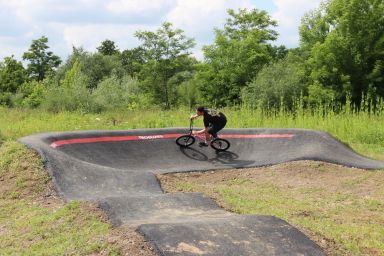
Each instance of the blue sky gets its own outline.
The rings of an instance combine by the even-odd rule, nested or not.
[[[48,37],[50,49],[64,60],[71,52],[72,46],[81,47],[91,52],[95,51],[100,42],[106,39],[114,40],[121,50],[134,47],[140,43],[134,36],[134,32],[140,30],[148,30],[155,31],[163,21],[171,21],[175,27],[183,29],[187,36],[195,38],[197,44],[193,52],[200,60],[202,56],[201,47],[212,43],[214,38],[213,28],[222,28],[227,16],[226,12],[228,8],[236,9],[241,8],[256,8],[266,10],[280,25],[276,28],[280,35],[276,43],[285,45],[289,47],[295,47],[299,45],[298,28],[300,20],[304,13],[318,7],[321,0],[197,0],[65,0],[0,0],[0,62],[5,57],[13,54],[17,59],[21,59],[22,53],[28,50],[31,41],[44,35]]]

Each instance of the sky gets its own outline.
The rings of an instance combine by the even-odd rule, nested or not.
[[[277,20],[279,25],[276,29],[280,34],[278,40],[273,44],[282,45],[290,48],[299,46],[299,38],[298,29],[301,17],[307,12],[318,7],[321,0],[64,0],[0,0],[0,62],[6,57],[13,55],[20,61],[22,54],[28,50],[32,40],[45,36],[48,37],[50,50],[65,60],[71,54],[73,46],[82,47],[89,52],[95,52],[100,43],[106,39],[114,41],[120,50],[129,49],[138,46],[141,42],[133,35],[137,31],[156,31],[164,21],[172,22],[175,28],[183,29],[187,36],[195,39],[196,45],[192,52],[195,57],[202,59],[203,55],[201,50],[202,46],[212,44],[214,40],[214,28],[222,28],[228,16],[226,10],[230,8],[236,10],[240,8],[255,8],[267,11],[273,19]]]

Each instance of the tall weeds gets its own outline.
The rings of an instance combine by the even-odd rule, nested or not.
[[[384,101],[380,99],[376,103],[374,108],[369,104],[359,108],[351,105],[347,100],[347,104],[340,106],[330,104],[307,108],[304,104],[304,98],[295,99],[294,108],[289,110],[282,107],[275,109],[267,109],[255,108],[245,105],[241,105],[220,109],[228,118],[227,128],[300,128],[320,130],[328,132],[349,145],[358,152],[374,158],[384,159]],[[165,111],[159,108],[143,109],[130,109],[91,113],[62,111],[55,114],[44,110],[14,109],[0,108],[0,133],[5,138],[15,139],[19,137],[39,132],[105,129],[115,130],[149,128],[178,127],[187,127],[189,123],[189,117],[195,110],[185,107]],[[202,120],[197,120],[196,126],[203,126]]]

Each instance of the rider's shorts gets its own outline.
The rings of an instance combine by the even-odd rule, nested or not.
[[[224,128],[226,124],[226,120],[225,122],[216,124],[213,124],[211,123],[208,128],[208,133],[212,135],[213,137],[217,137],[217,134],[220,130]]]

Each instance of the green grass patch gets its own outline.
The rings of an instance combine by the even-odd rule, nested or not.
[[[376,251],[384,255],[384,202],[383,198],[372,198],[365,196],[360,196],[348,191],[343,191],[342,186],[338,192],[330,192],[325,188],[308,187],[297,190],[281,185],[261,182],[255,186],[248,186],[244,184],[240,187],[227,183],[222,184],[217,187],[217,192],[222,196],[224,201],[231,206],[234,211],[240,214],[250,214],[273,215],[286,220],[293,224],[304,228],[327,237],[342,245],[350,254],[359,255],[364,255],[369,251]],[[358,181],[353,180],[353,189],[358,189],[365,180]],[[384,191],[381,187],[375,194],[384,194]]]
[[[189,117],[194,111],[186,108],[182,108],[165,111],[158,109],[120,111],[116,112],[104,112],[97,114],[93,113],[67,112],[52,113],[40,110],[0,108],[0,139],[16,139],[20,137],[36,133],[55,131],[100,130],[117,130],[147,128],[184,127],[189,126]],[[324,114],[317,112],[302,111],[294,115],[278,111],[275,115],[266,114],[259,110],[254,110],[242,107],[220,109],[228,116],[227,128],[302,128],[319,130],[328,132],[348,145],[361,154],[378,159],[384,159],[384,115],[375,115],[363,112],[357,113]],[[202,120],[197,120],[196,126],[202,127]]]
[[[119,250],[107,242],[106,238],[111,229],[110,225],[102,219],[99,213],[87,204],[74,201],[65,205],[58,199],[53,198],[50,194],[50,178],[44,170],[40,158],[33,152],[17,142],[8,141],[0,145],[0,255],[89,255],[93,254],[118,255]]]
[[[283,219],[302,230],[327,251],[331,255],[384,255],[384,171],[367,171],[328,164],[309,162],[297,162],[265,168],[211,172],[171,175],[167,175],[166,179],[160,178],[162,185],[167,192],[173,192],[175,187],[183,188],[177,184],[188,184],[188,191],[202,192],[214,198],[227,209],[236,213],[241,214],[271,215]]]
[[[195,111],[184,108],[163,111],[158,109],[95,113],[67,112],[52,113],[41,110],[19,109],[9,109],[0,107],[0,236],[0,255],[19,254],[33,255],[94,254],[115,254],[117,250],[103,241],[110,227],[77,202],[57,208],[48,208],[35,202],[34,198],[44,195],[50,182],[50,177],[44,172],[42,162],[34,153],[14,141],[19,137],[42,132],[88,130],[119,130],[145,128],[184,127],[189,126],[189,116]],[[266,172],[264,176],[255,179],[247,177],[228,179],[207,185],[209,190],[200,179],[198,185],[189,179],[179,182],[176,190],[188,191],[208,191],[233,210],[242,214],[265,214],[277,216],[320,237],[319,244],[324,239],[335,243],[338,247],[331,250],[334,254],[379,255],[384,253],[384,218],[383,179],[380,172],[366,172],[355,174],[342,175],[343,171],[330,165],[308,166],[308,170],[316,170],[315,174],[305,171],[296,179],[309,186],[286,184],[280,179],[281,173],[274,171]],[[295,114],[277,112],[273,115],[243,107],[221,109],[228,117],[227,128],[302,128],[326,131],[339,139],[361,154],[378,159],[384,159],[384,115],[373,115],[365,112],[340,114],[302,111]],[[321,175],[333,175],[325,181],[320,179]],[[311,181],[319,179],[323,184],[312,184]],[[202,121],[198,119],[196,126],[202,127]],[[285,176],[286,180],[291,180],[291,176]]]
[[[195,188],[193,183],[188,182],[179,182],[176,187],[177,189],[177,190],[185,192],[193,192]]]
[[[1,192],[0,199],[17,198],[21,196],[26,197],[33,197],[37,195],[42,194],[48,189],[47,185],[51,179],[46,173],[43,168],[43,164],[40,158],[33,152],[17,142],[12,141],[8,141],[0,146],[0,176],[3,182],[0,192]]]
[[[108,255],[118,255],[118,250],[112,246],[105,240],[104,235],[109,232],[110,227],[107,223],[101,222],[99,218],[90,213],[77,202],[72,202],[54,211],[46,208],[32,205],[30,201],[20,200],[16,202],[11,200],[2,200],[0,210],[0,224],[2,228],[2,234],[0,237],[0,255],[88,255],[102,252]]]

